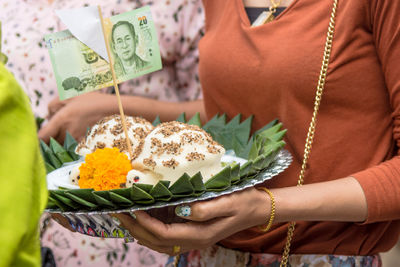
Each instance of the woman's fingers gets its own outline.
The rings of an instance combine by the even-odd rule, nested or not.
[[[112,216],[118,219],[122,227],[128,230],[131,234],[137,241],[138,244],[143,245],[149,248],[158,252],[167,254],[171,256],[179,254],[191,250],[197,246],[186,247],[188,246],[183,247],[178,243],[164,240],[164,241],[148,231],[143,227],[133,218],[127,214],[113,214]]]
[[[165,224],[150,216],[144,212],[135,212],[136,216],[136,220],[129,215],[125,214],[113,214],[113,217],[117,218],[120,222],[122,227],[123,227],[129,231],[133,237],[142,243],[144,243],[149,247],[172,247],[179,243],[180,244],[187,243],[185,244],[191,243],[194,236],[193,233],[196,230],[187,231],[187,224],[173,224],[169,225]],[[180,225],[177,228],[176,225]]]
[[[113,217],[117,218],[120,222],[122,227],[123,227],[129,231],[134,238],[140,241],[147,240],[145,241],[153,244],[153,245],[162,247],[164,245],[158,237],[152,233],[148,231],[136,222],[136,220],[129,215],[127,214],[121,213],[119,214],[113,214]]]
[[[135,212],[136,216],[137,216],[136,221],[139,225],[155,236],[156,236],[163,245],[172,246],[179,244],[189,249],[194,248],[205,248],[219,241],[219,232],[224,232],[224,230],[232,220],[231,217],[224,217],[215,219],[205,222],[193,222],[181,223],[165,224],[141,211],[142,212]]]
[[[39,130],[38,135],[38,137],[44,141],[44,142],[49,143],[50,139],[50,137],[52,137],[57,140],[61,139],[63,137],[59,137],[60,128],[60,123],[62,123],[62,121],[58,120],[55,116],[53,119],[49,120],[49,122]]]
[[[167,234],[171,232],[170,225],[165,224],[158,220],[152,217],[145,212],[141,211],[135,212],[136,218],[135,220],[130,216],[126,214],[118,214],[114,215],[121,221],[123,227],[130,231],[132,235],[137,239],[142,242],[146,241],[156,246],[165,246],[170,247],[176,244],[175,239],[166,238]]]
[[[143,244],[152,249],[171,255],[171,247],[173,252],[194,249],[200,249],[208,247],[225,238],[239,231],[253,226],[253,223],[248,221],[248,216],[253,212],[250,207],[254,200],[250,195],[255,194],[252,190],[245,190],[241,192],[218,198],[208,201],[199,202],[188,205],[181,206],[176,209],[176,213],[183,218],[188,219],[186,223],[178,223],[166,224],[142,211],[135,211],[136,219],[126,214],[119,214],[115,216],[120,219],[123,226],[130,231],[133,237]]]
[[[58,97],[55,97],[48,105],[48,118],[50,118],[56,113],[63,107],[68,103],[68,100],[61,101]]]
[[[177,206],[175,210],[176,215],[188,220],[195,221],[206,221],[217,218],[231,216],[235,215],[235,207],[232,202],[232,198],[229,196],[226,196],[208,201],[197,202],[189,205],[185,205]]]

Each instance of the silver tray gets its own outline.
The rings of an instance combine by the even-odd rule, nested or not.
[[[129,232],[117,225],[109,214],[139,211],[140,210],[148,211],[150,215],[156,217],[166,223],[178,222],[183,220],[174,215],[174,207],[180,205],[198,201],[209,200],[221,196],[233,193],[262,183],[276,176],[285,170],[292,163],[292,157],[287,150],[282,149],[277,155],[273,162],[265,169],[252,178],[243,180],[240,184],[230,186],[228,189],[218,192],[206,192],[200,196],[182,198],[168,202],[159,201],[149,205],[135,205],[129,208],[116,210],[84,211],[73,211],[63,212],[59,210],[46,209],[45,212],[52,214],[58,214],[66,218],[72,228],[78,232],[87,235],[108,238],[120,238],[131,239]]]

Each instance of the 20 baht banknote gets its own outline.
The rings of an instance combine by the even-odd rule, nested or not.
[[[147,5],[146,7],[141,8],[105,19],[105,29],[111,49],[111,56],[118,83],[123,82],[160,69],[162,66],[157,36],[150,9]],[[61,100],[76,96],[81,94],[113,85],[112,76],[109,64],[95,52],[73,36],[69,30],[46,35],[45,39],[50,55],[58,88],[59,96]]]

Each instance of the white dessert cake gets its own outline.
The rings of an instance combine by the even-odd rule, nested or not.
[[[225,149],[219,144],[213,140],[211,136],[199,127],[178,122],[174,121],[160,124],[156,127],[145,137],[136,157],[132,162],[133,170],[128,173],[127,180],[127,187],[135,183],[155,184],[160,180],[168,180],[172,184],[186,172],[190,177],[200,171],[205,182],[222,170],[221,161],[221,157],[225,154]]]
[[[112,115],[114,116],[105,117],[93,126],[85,138],[77,147],[75,151],[78,154],[82,156],[92,153],[98,148],[107,148],[117,147],[120,151],[126,153],[130,157],[126,143],[120,116],[118,115]],[[125,116],[129,139],[131,143],[134,156],[138,154],[136,150],[138,149],[141,142],[152,129],[154,128],[152,124],[143,118],[137,117]]]

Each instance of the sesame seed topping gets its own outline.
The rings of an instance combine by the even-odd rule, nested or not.
[[[115,139],[112,146],[118,148],[121,152],[125,152],[128,151],[127,142],[126,144],[126,139],[124,138],[118,138],[120,139]]]
[[[186,157],[187,160],[190,161],[199,160],[203,160],[205,159],[205,155],[197,152],[190,152],[192,153],[188,153]]]
[[[163,166],[166,167],[175,169],[179,164],[175,159],[173,159],[166,161],[162,161]]]
[[[115,136],[119,135],[119,134],[123,133],[123,128],[122,124],[116,124],[115,126],[114,124],[114,128],[113,126],[110,131],[112,135],[113,134]]]
[[[143,160],[143,164],[149,167],[154,168],[156,166],[156,162],[152,159],[151,158],[147,158]]]
[[[172,142],[168,143],[164,143],[162,147],[164,153],[165,151],[168,155],[169,154],[177,155],[181,153],[182,149],[180,144],[175,142]]]
[[[219,148],[214,144],[210,144],[212,145],[207,145],[207,149],[209,153],[213,154],[217,154],[221,153],[221,148]]]
[[[146,130],[142,128],[137,127],[139,128],[136,128],[133,130],[135,134],[135,137],[138,138],[142,139],[145,138],[149,131]]]
[[[144,140],[141,140],[133,153],[133,158],[132,160],[136,159],[141,153],[143,149],[144,144]]]
[[[96,149],[104,149],[106,146],[107,145],[103,142],[97,142],[96,145]]]

